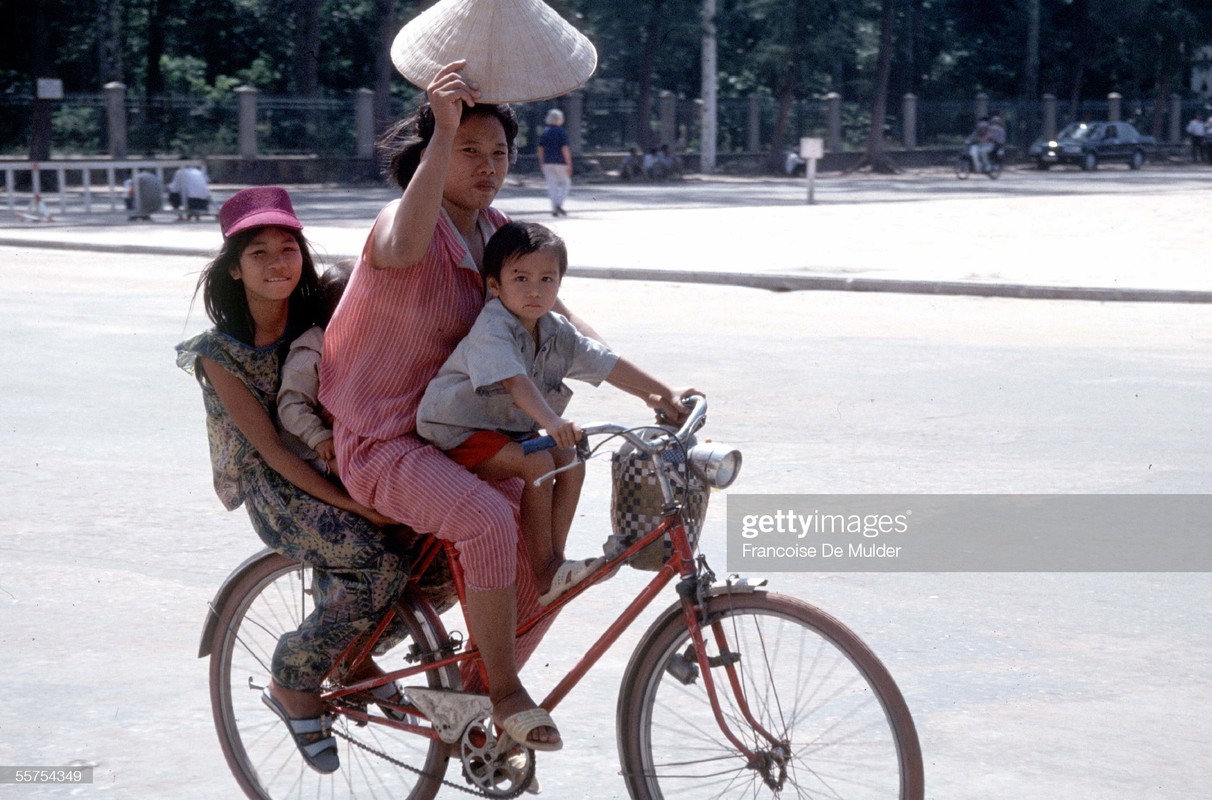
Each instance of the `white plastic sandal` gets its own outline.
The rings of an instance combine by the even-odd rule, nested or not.
[[[546,606],[553,602],[570,589],[577,585],[593,572],[603,559],[599,557],[580,560],[567,560],[558,568],[548,591],[539,597],[538,602],[540,606]]]

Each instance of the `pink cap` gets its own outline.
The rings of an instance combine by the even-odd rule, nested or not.
[[[255,187],[239,191],[225,202],[220,209],[218,216],[224,238],[254,227],[275,226],[297,231],[302,230],[303,226],[296,217],[288,193],[280,187]]]

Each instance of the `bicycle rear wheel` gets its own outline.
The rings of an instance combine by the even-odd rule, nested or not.
[[[724,735],[715,719],[680,608],[656,622],[635,652],[623,679],[618,712],[618,740],[624,778],[634,800],[783,797],[812,797],[920,800],[924,790],[920,744],[906,703],[891,676],[870,649],[836,619],[794,598],[762,592],[725,593],[708,600],[705,633],[720,709],[734,735],[759,757],[752,765]],[[734,664],[743,702],[731,688],[726,664]],[[778,741],[772,744],[743,714],[746,704],[756,723]],[[716,638],[721,634],[726,643],[723,654]]]
[[[233,773],[247,797],[267,800],[308,797],[342,798],[371,796],[428,800],[436,795],[446,768],[450,748],[445,743],[373,723],[359,726],[347,717],[338,714],[333,724],[342,762],[339,771],[324,776],[307,767],[281,721],[261,703],[260,692],[270,682],[270,661],[281,634],[296,629],[312,608],[310,588],[313,571],[276,554],[268,554],[248,566],[220,607],[211,645],[210,686],[213,713],[223,752]],[[409,637],[378,660],[383,664],[399,660],[414,643],[421,652],[435,652],[439,636],[415,601],[401,601],[396,611],[405,621]],[[427,672],[429,687],[458,688],[457,671]],[[389,758],[410,766],[412,770],[396,765]]]

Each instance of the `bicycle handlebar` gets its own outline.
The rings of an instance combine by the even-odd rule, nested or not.
[[[607,434],[621,436],[638,449],[651,455],[662,449],[667,442],[667,434],[657,437],[651,441],[643,439],[631,429],[614,423],[603,423],[582,428],[582,437]],[[691,407],[685,423],[672,435],[684,443],[703,423],[707,407],[706,398],[700,395],[693,395],[682,399]],[[521,443],[525,455],[557,446],[554,439],[549,434],[527,440]]]
[[[582,459],[586,458],[584,447],[588,437],[598,435],[620,436],[638,450],[649,455],[655,455],[662,451],[670,442],[672,437],[685,444],[693,433],[704,424],[707,408],[707,400],[705,396],[691,395],[681,399],[691,408],[687,418],[676,432],[671,434],[664,432],[650,439],[643,438],[637,431],[650,430],[652,428],[628,428],[615,423],[603,423],[582,428],[582,437],[577,449]],[[523,451],[526,455],[557,446],[554,439],[549,434],[522,442]],[[572,467],[576,461],[537,478],[534,482],[536,486],[549,477]]]
[[[611,423],[589,426],[582,429],[584,436],[607,434],[621,436],[638,450],[650,455],[654,455],[664,449],[670,440],[670,435],[683,443],[687,442],[692,434],[704,424],[707,408],[706,396],[692,395],[681,399],[690,407],[689,414],[679,429],[672,434],[664,433],[649,440],[642,437],[635,430]]]

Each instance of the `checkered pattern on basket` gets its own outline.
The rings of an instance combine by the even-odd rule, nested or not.
[[[662,521],[663,495],[649,455],[632,452],[615,452],[612,457],[612,493],[611,508],[614,533],[607,545],[607,554],[620,552],[648,533]],[[692,548],[696,548],[707,506],[709,492],[697,476],[689,474],[681,453],[665,455],[668,461],[675,461],[677,498],[683,501],[687,532]],[[628,562],[634,569],[657,571],[672,554],[672,543],[667,535],[639,552]]]

